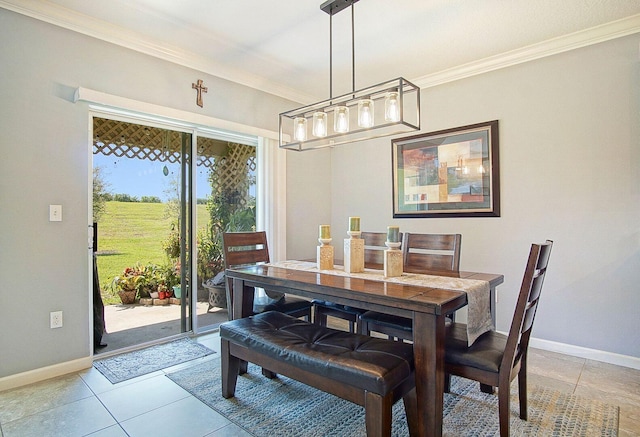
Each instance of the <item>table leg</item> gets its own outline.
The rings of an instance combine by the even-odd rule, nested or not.
[[[234,278],[232,282],[233,294],[233,319],[237,319],[247,317],[251,315],[253,310],[254,288],[245,286],[243,279]]]
[[[445,331],[445,316],[415,312],[413,321],[414,343],[414,356],[416,371],[415,375],[418,406],[418,422],[419,436],[433,436],[437,437],[442,436],[444,381],[444,353]]]

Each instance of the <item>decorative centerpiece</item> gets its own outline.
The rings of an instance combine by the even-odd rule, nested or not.
[[[387,240],[385,244],[388,248],[384,252],[384,277],[397,277],[402,275],[403,271],[403,265],[402,252],[400,249],[401,244],[399,236],[399,227],[395,226],[389,226],[387,229]]]
[[[333,269],[334,261],[334,247],[330,244],[332,240],[330,230],[330,225],[319,225],[319,240],[320,246],[317,246],[317,268],[320,270],[329,270]]]
[[[348,273],[355,273],[364,272],[364,239],[359,238],[361,234],[360,227],[360,217],[349,217],[349,229],[348,234],[351,238],[344,239],[344,270]]]

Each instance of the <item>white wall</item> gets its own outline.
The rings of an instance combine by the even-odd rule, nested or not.
[[[0,8],[0,163],[0,333],[0,390],[2,378],[68,362],[74,362],[90,356],[90,285],[88,249],[90,158],[88,107],[86,103],[72,103],[74,88],[83,87],[127,98],[271,130],[277,132],[278,113],[297,104],[211,76],[22,16]],[[195,106],[195,92],[190,85],[198,79],[203,79],[209,90],[204,97],[204,109]],[[49,312],[58,310],[64,312],[64,328],[49,329]],[[63,222],[48,222],[48,204],[62,204]]]
[[[291,258],[315,258],[318,224],[330,222],[336,242],[345,237],[347,216],[360,214],[364,229],[382,229],[394,222],[407,232],[461,232],[463,236],[462,268],[505,273],[505,283],[499,287],[498,328],[506,330],[530,242],[551,238],[556,241],[534,334],[538,338],[640,358],[639,322],[640,244],[640,147],[638,37],[633,36],[422,91],[423,132],[495,119],[500,119],[502,217],[474,219],[391,219],[391,147],[388,139],[287,156],[287,255]],[[90,282],[87,247],[90,178],[87,104],[71,102],[77,86],[276,131],[278,113],[299,105],[206,74],[152,58],[0,9],[0,266],[0,378],[89,357]],[[191,83],[201,77],[209,88],[203,109],[196,108]],[[49,330],[49,311],[64,310],[64,328]],[[48,204],[63,204],[63,223],[48,221]]]
[[[404,232],[463,233],[461,266],[462,270],[483,271],[505,274],[505,283],[499,287],[498,330],[507,331],[530,245],[548,238],[555,241],[545,286],[533,334],[535,338],[632,357],[640,358],[640,292],[640,83],[638,51],[640,37],[635,35],[421,91],[422,131],[427,132],[497,119],[500,124],[501,218],[456,218],[392,219],[391,144],[389,139],[338,146],[331,151],[331,221],[334,240],[346,237],[348,215],[360,215],[363,230],[385,230],[389,224],[399,225]],[[296,255],[314,258],[314,241],[290,241]],[[297,211],[309,202],[299,186],[300,199],[289,199],[289,211]],[[289,235],[303,233],[290,224]],[[317,220],[305,224],[315,232]],[[290,186],[302,183],[290,177]]]

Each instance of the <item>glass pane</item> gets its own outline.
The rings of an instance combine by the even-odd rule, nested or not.
[[[198,157],[197,172],[197,234],[198,256],[197,266],[198,280],[198,327],[206,329],[215,326],[228,319],[224,278],[224,266],[222,236],[222,232],[254,231],[256,226],[256,192],[255,188],[256,154],[254,146],[218,140],[199,136],[197,142]],[[204,303],[207,311],[202,312],[200,307]]]

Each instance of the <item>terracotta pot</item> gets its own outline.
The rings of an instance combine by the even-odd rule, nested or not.
[[[159,299],[166,299],[167,295],[166,297],[166,292],[162,291],[161,291],[157,294],[159,294]]]

